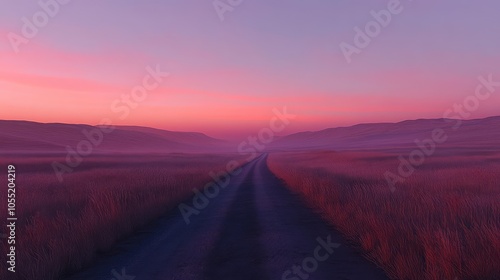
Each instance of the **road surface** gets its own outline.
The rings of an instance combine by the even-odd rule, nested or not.
[[[111,279],[118,280],[175,280],[247,280],[287,279],[292,280],[313,279],[387,279],[383,272],[373,264],[369,262],[347,244],[341,235],[323,221],[296,196],[286,189],[282,182],[271,173],[266,164],[267,155],[263,155],[244,166],[240,174],[232,177],[228,186],[221,190],[199,214],[191,216],[188,226],[178,209],[168,216],[161,219],[147,229],[128,239],[114,248],[112,252],[98,258],[92,266],[66,279],[69,280]]]

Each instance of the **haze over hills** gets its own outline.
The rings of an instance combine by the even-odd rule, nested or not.
[[[66,147],[70,145],[74,150],[80,142],[92,138],[94,142],[93,152],[100,153],[146,153],[195,152],[216,151],[224,148],[225,142],[200,133],[167,131],[143,127],[118,126],[110,133],[103,132],[99,127],[87,125],[50,123],[48,124],[25,121],[12,121],[0,120],[0,151],[6,153],[29,153],[33,152],[52,153],[66,153]],[[100,138],[98,130],[102,132],[102,142]]]
[[[180,143],[196,146],[206,146],[210,145],[219,146],[225,143],[225,141],[218,139],[213,138],[199,132],[182,132],[170,131],[153,128],[137,126],[120,126],[119,128],[124,130],[140,132],[145,133],[152,134]]]
[[[465,151],[469,148],[496,150],[500,150],[500,116],[481,119],[463,120],[459,128],[453,129],[457,124],[458,120],[446,119],[427,119],[411,120],[394,123],[376,123],[362,124],[346,127],[330,128],[313,132],[301,132],[278,138],[273,142],[267,145],[268,150],[300,150],[323,149],[336,150],[379,149],[397,151],[401,149],[416,148],[415,140],[431,139],[434,129],[443,129],[448,138],[441,146],[451,149],[459,148]],[[178,132],[138,126],[115,126],[115,130],[110,133],[103,133],[102,142],[94,147],[93,151],[99,153],[155,153],[236,151],[236,144],[213,138],[199,132]],[[25,121],[12,121],[0,120],[0,152],[7,153],[67,153],[66,147],[70,145],[74,150],[80,141],[93,137],[94,141],[99,140],[99,135],[91,134],[100,128],[95,126],[76,124],[65,124],[53,123],[47,124]]]
[[[342,150],[365,149],[381,149],[394,150],[412,148],[416,147],[415,140],[431,139],[433,131],[437,129],[443,129],[448,138],[441,146],[448,148],[476,148],[500,149],[500,116],[481,119],[463,120],[458,127],[458,120],[450,119],[427,119],[411,120],[394,123],[383,123],[361,124],[348,127],[331,128],[314,132],[301,132],[289,135],[278,139],[269,146],[270,149],[300,150],[305,149],[325,149]]]

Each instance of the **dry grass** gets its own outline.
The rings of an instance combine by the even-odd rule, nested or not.
[[[431,158],[392,193],[383,176],[387,170],[394,170],[399,163],[395,155],[379,153],[360,153],[311,152],[301,153],[276,154],[269,157],[269,166],[276,175],[284,180],[293,191],[302,195],[310,205],[320,210],[328,220],[394,279],[500,279],[500,156],[493,154],[489,155],[437,157]]]
[[[64,183],[59,184],[49,164],[55,159],[48,157],[40,159],[19,157],[5,162],[14,163],[17,167],[17,241],[17,279],[58,279],[62,275],[80,269],[91,261],[97,253],[109,250],[117,241],[176,207],[178,203],[192,195],[192,189],[201,187],[211,180],[208,172],[225,170],[225,164],[233,158],[221,156],[186,156],[179,155],[164,157],[101,157],[89,158],[73,173],[65,176]],[[1,219],[5,221],[6,199],[1,200]],[[0,279],[12,279],[13,274],[2,269]],[[0,177],[2,182],[6,182],[6,169]],[[5,242],[2,242],[1,252],[6,252]]]

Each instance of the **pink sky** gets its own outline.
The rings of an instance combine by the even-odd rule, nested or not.
[[[389,1],[316,1],[290,0],[285,3],[272,1],[246,1],[225,15],[225,21],[220,21],[210,1],[137,2],[112,0],[108,1],[72,2],[60,8],[59,12],[26,44],[19,45],[19,53],[15,53],[8,38],[10,31],[21,35],[22,17],[31,18],[40,8],[37,3],[9,3],[0,13],[0,119],[19,119],[32,121],[97,124],[102,118],[111,118],[115,124],[150,126],[169,130],[198,131],[218,138],[237,138],[253,133],[266,126],[273,115],[272,109],[285,107],[297,117],[284,133],[371,122],[398,121],[408,119],[441,117],[444,111],[473,93],[478,83],[477,76],[491,74],[500,81],[500,38],[500,17],[496,14],[500,7],[499,1],[412,1],[400,1],[403,9],[359,55],[353,55],[351,63],[347,63],[339,47],[340,42],[353,43],[355,26],[362,27],[372,19],[369,11],[385,9]],[[121,119],[111,108],[113,102],[142,82],[147,66],[157,66],[172,74],[126,117]],[[499,114],[500,90],[473,112],[473,119]]]

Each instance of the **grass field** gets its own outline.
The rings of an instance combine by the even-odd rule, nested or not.
[[[268,163],[272,171],[285,182],[293,192],[300,194],[309,205],[321,212],[324,217],[350,240],[370,259],[379,265],[394,279],[500,279],[500,154],[484,153],[450,156],[442,155],[429,158],[416,172],[402,183],[397,185],[394,194],[390,189],[384,177],[385,171],[396,169],[399,163],[396,155],[379,152],[340,152],[319,151],[315,152],[273,154],[269,158]]]
[[[73,173],[65,175],[63,183],[59,183],[50,164],[55,160],[65,160],[55,157],[26,157],[4,158],[1,166],[16,165],[17,205],[17,267],[16,278],[21,279],[58,279],[63,275],[77,270],[90,263],[97,253],[107,251],[120,239],[170,211],[182,201],[192,195],[192,189],[202,187],[211,180],[209,173],[225,170],[227,162],[239,158],[231,155],[224,156],[210,155],[178,155],[163,156],[95,156],[87,159]],[[0,274],[0,279],[11,279],[12,274],[3,269]],[[1,252],[7,252],[6,242],[1,242]],[[2,199],[0,209],[7,209],[6,200]],[[6,210],[0,213],[1,220],[6,221]],[[0,180],[7,185],[6,175],[1,175]]]

